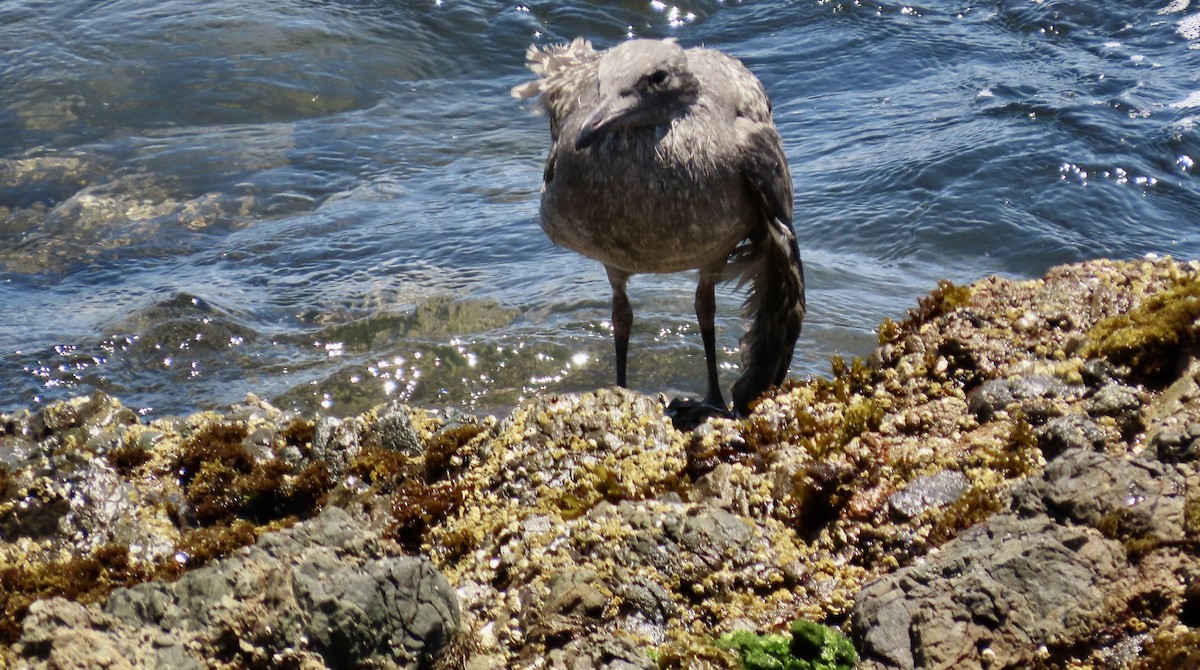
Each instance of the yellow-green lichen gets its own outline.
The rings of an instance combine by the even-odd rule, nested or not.
[[[1179,276],[1174,286],[1146,298],[1135,309],[1100,320],[1087,332],[1087,342],[1083,349],[1084,356],[1106,358],[1120,365],[1128,366],[1134,374],[1152,383],[1162,383],[1176,372],[1180,356],[1197,343],[1197,320],[1200,316],[1200,276],[1194,273]]]
[[[659,670],[741,670],[742,666],[739,656],[735,650],[719,646],[713,638],[672,629],[668,631],[667,640],[655,651],[654,656]]]
[[[1180,626],[1175,629],[1156,633],[1145,646],[1140,657],[1132,665],[1133,670],[1173,670],[1200,667],[1200,629]]]
[[[917,308],[910,311],[910,321],[917,323],[923,323],[942,315],[950,313],[959,308],[969,304],[972,297],[972,290],[970,286],[959,286],[947,279],[943,279],[938,282],[938,286],[927,296],[919,299]]]

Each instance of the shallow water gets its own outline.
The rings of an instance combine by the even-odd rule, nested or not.
[[[1200,80],[1200,4],[1003,1],[910,5],[868,2],[476,2],[44,2],[18,0],[0,8],[0,362],[0,412],[101,388],[150,416],[225,406],[252,392],[286,406],[343,415],[391,399],[495,412],[538,392],[588,389],[612,383],[607,282],[599,265],[552,246],[536,224],[538,189],[548,136],[546,122],[509,97],[509,87],[526,80],[525,46],[585,35],[606,47],[632,34],[721,48],[742,58],[771,93],[796,185],[796,226],[806,264],[810,310],[792,374],[827,374],[830,354],[864,355],[882,318],[898,318],[942,277],[965,283],[986,275],[1035,276],[1054,264],[1096,257],[1132,258],[1149,253],[1200,258]],[[692,276],[635,277],[630,383],[641,391],[697,394],[702,390],[703,354],[692,314]],[[734,379],[741,296],[728,287],[719,293],[719,335],[726,385]]]

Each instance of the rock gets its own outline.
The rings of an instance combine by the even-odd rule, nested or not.
[[[564,648],[552,650],[547,656],[546,660],[550,668],[569,668],[573,670],[657,670],[659,665],[648,655],[639,640],[627,635],[619,634],[606,639],[598,640],[574,641]]]
[[[1150,441],[1150,445],[1159,460],[1168,463],[1176,463],[1193,462],[1200,459],[1200,422],[1189,422],[1180,427],[1164,429],[1156,433]]]
[[[1107,437],[1104,431],[1086,414],[1074,413],[1051,419],[1037,430],[1038,445],[1047,459],[1051,459],[1066,451],[1073,449],[1099,449],[1104,445]]]
[[[888,498],[889,508],[893,514],[905,519],[911,519],[930,509],[943,506],[956,500],[969,485],[969,480],[960,472],[952,470],[944,470],[935,474],[918,477],[901,490]]]
[[[610,597],[605,595],[597,586],[600,581],[599,577],[592,569],[562,570],[555,573],[549,580],[549,594],[545,602],[551,611],[564,614],[581,614],[587,616],[595,616],[600,614],[610,601]]]
[[[972,669],[1028,667],[1033,664],[1039,647],[1087,639],[1094,624],[1106,611],[1105,593],[1125,563],[1122,546],[1091,529],[1065,527],[1043,519],[1025,519],[1002,514],[970,530],[946,546],[938,556],[924,564],[906,567],[868,584],[857,597],[852,616],[852,629],[865,670],[888,668],[906,669],[917,668]]]
[[[384,661],[407,667],[423,664],[449,641],[459,628],[459,613],[454,593],[445,579],[425,558],[388,557],[357,565],[343,565],[333,553],[317,553],[294,571],[296,600],[307,619],[304,626],[308,639],[332,667],[348,662],[354,665]]]
[[[1067,386],[1057,379],[1044,375],[1030,375],[1011,379],[991,380],[985,382],[972,392],[969,397],[969,408],[980,421],[986,421],[1016,402],[1027,415],[1045,413],[1044,405],[1040,401],[1061,397],[1068,392]]]
[[[477,419],[389,404],[340,419],[305,418],[252,398],[230,410],[141,423],[110,398],[81,398],[0,418],[0,667],[281,667],[650,668],[655,658],[665,667],[737,668],[737,652],[716,644],[727,633],[772,639],[798,619],[852,628],[866,668],[1191,667],[1200,623],[1196,540],[1200,537],[1200,361],[1187,356],[1200,342],[1194,323],[1200,264],[1097,261],[1052,269],[1035,281],[989,277],[966,287],[943,282],[901,323],[883,323],[875,363],[834,361],[832,378],[792,379],[760,400],[748,418],[712,420],[689,436],[674,430],[656,399],[619,389],[533,397],[502,418]],[[191,514],[202,504],[226,514]]]
[[[383,448],[398,452],[407,456],[419,456],[424,450],[424,445],[416,433],[406,410],[402,407],[392,408],[380,416],[374,429],[378,432]]]
[[[36,601],[31,605],[19,651],[25,658],[23,667],[33,670],[52,667],[56,670],[88,670],[96,667],[118,670],[152,667],[161,662],[152,645],[137,636],[123,637],[106,634],[115,624],[110,617],[77,603],[61,598]],[[175,667],[186,668],[203,667],[192,658],[190,663],[185,662]]]
[[[1051,514],[1099,529],[1114,538],[1131,539],[1153,539],[1164,542],[1175,542],[1184,540],[1185,479],[1169,466],[1152,460],[1120,458],[1089,450],[1075,449],[1067,452],[1048,465],[1039,489]]]
[[[1144,402],[1137,389],[1118,383],[1112,383],[1101,387],[1096,391],[1087,404],[1087,412],[1094,417],[1110,417],[1115,420],[1124,435],[1129,435],[1141,429],[1142,423],[1141,412]]]
[[[354,419],[343,420],[331,417],[324,417],[316,422],[312,444],[312,457],[328,464],[332,476],[336,479],[340,479],[348,469],[349,465],[361,451],[364,436],[366,430],[361,421]]]
[[[15,649],[31,668],[96,667],[100,657],[117,659],[110,667],[205,667],[209,658],[223,658],[238,665],[256,666],[288,659],[295,664],[316,663],[330,667],[424,667],[461,627],[455,593],[438,570],[425,558],[386,555],[375,531],[339,508],[331,508],[316,518],[265,536],[247,551],[188,572],[176,582],[151,582],[114,590],[103,606],[85,606],[60,599],[36,601]],[[95,649],[100,656],[87,656],[86,648]],[[129,658],[134,665],[121,666]]]

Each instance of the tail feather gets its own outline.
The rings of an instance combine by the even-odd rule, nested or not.
[[[740,274],[740,282],[750,282],[750,292],[745,303],[745,316],[753,321],[741,341],[741,360],[742,374],[732,387],[733,404],[736,411],[744,415],[749,414],[749,405],[770,387],[781,383],[786,377],[801,330],[806,307],[803,267],[796,239],[790,225],[773,217],[736,256],[731,269]]]

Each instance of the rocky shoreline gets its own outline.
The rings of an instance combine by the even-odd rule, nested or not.
[[[536,398],[499,419],[387,405],[345,420],[296,415],[253,398],[226,411],[143,423],[117,400],[98,394],[0,418],[0,666],[39,668],[345,668],[723,668],[758,667],[730,633],[779,634],[797,620],[822,624],[850,636],[863,668],[1200,668],[1200,264],[1148,259],[1130,262],[1096,261],[1054,268],[1038,280],[984,279],[970,286],[941,285],[901,322],[880,324],[880,346],[867,361],[833,361],[833,378],[788,382],[741,421],[713,420],[690,433],[677,432],[663,416],[662,400],[616,390]],[[821,658],[819,652],[797,668],[847,667],[846,656]]]

